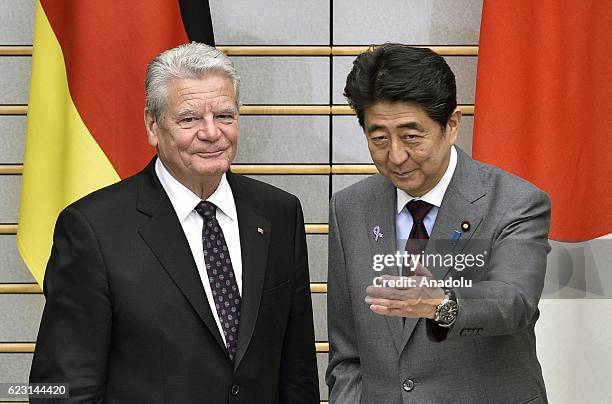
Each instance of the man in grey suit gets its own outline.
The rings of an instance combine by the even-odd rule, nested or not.
[[[546,393],[536,350],[534,327],[539,315],[538,304],[544,281],[550,220],[550,203],[546,194],[529,183],[495,167],[475,161],[454,145],[462,115],[456,108],[456,88],[454,75],[442,57],[429,50],[396,44],[384,44],[358,56],[347,79],[345,94],[365,133],[371,155],[379,173],[334,194],[330,203],[328,310],[330,353],[326,377],[332,403],[547,403]]]

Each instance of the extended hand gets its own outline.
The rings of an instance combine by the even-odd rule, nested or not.
[[[410,283],[413,287],[379,287],[371,285],[367,287],[365,302],[370,305],[370,309],[378,314],[392,316],[419,318],[434,318],[436,308],[443,301],[444,295],[444,291],[439,287],[434,288],[426,286],[420,286],[422,279],[431,279],[432,275],[428,269],[419,265],[415,270],[414,275],[408,278],[404,277],[384,275],[380,279],[385,280],[413,279]]]

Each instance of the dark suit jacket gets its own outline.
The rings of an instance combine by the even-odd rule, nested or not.
[[[143,171],[135,176],[93,193],[69,206],[59,215],[54,236],[54,243],[44,282],[46,300],[29,382],[70,382],[70,402],[155,403],[319,403],[319,396],[305,234],[301,205],[296,197],[259,181],[229,173],[227,177],[234,195],[238,215],[243,267],[243,295],[236,362],[230,361],[212,314],[190,249],[174,210],[156,175],[153,160]]]

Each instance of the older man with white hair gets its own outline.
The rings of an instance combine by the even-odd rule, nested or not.
[[[58,218],[44,285],[46,300],[30,377],[31,383],[69,383],[69,402],[208,403],[319,403],[319,396],[304,224],[301,205],[296,197],[271,186],[228,171],[236,153],[238,133],[239,79],[231,61],[221,52],[204,44],[192,43],[160,53],[147,68],[145,121],[149,144],[156,148],[157,155],[141,173],[91,194],[67,207]]]

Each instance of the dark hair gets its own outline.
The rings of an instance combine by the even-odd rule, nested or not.
[[[430,118],[445,127],[456,107],[456,87],[454,74],[444,59],[430,49],[413,47],[401,44],[386,43],[380,46],[372,47],[357,57],[353,63],[353,67],[347,78],[344,95],[357,114],[361,127],[364,128],[364,113],[367,108],[380,101],[395,102],[413,102],[422,107]]]

